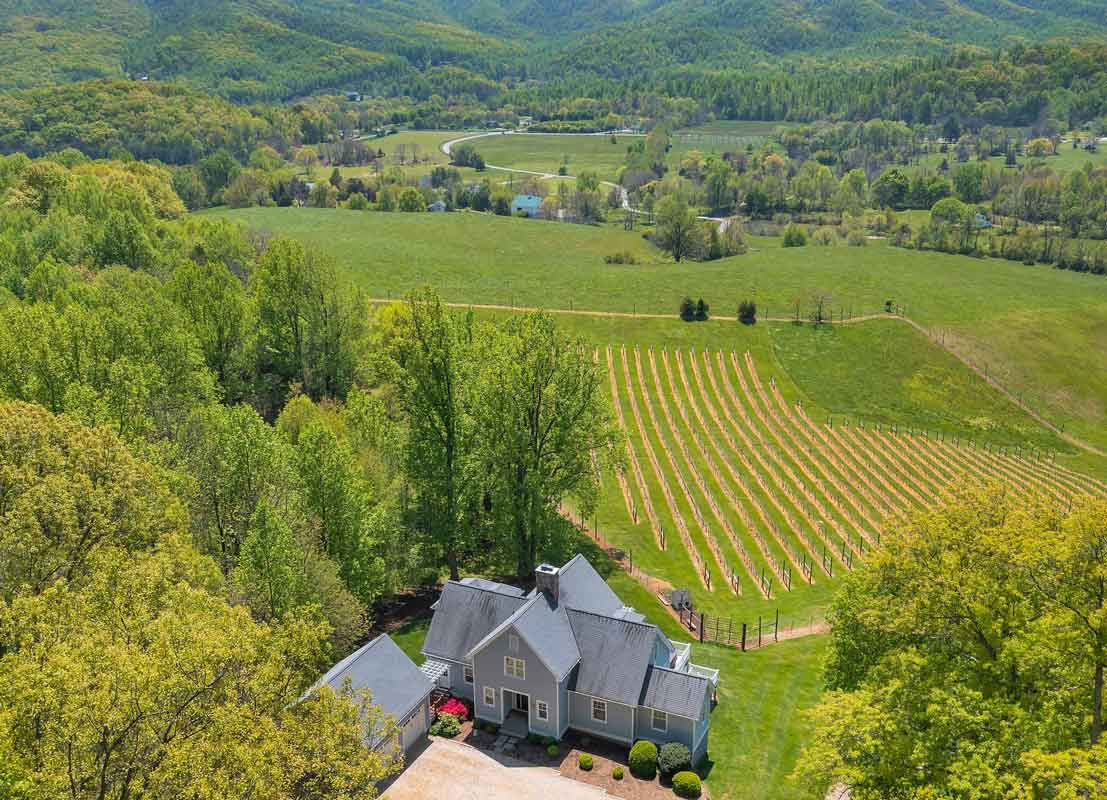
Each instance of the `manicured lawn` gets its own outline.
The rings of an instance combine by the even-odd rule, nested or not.
[[[586,170],[596,172],[602,180],[614,180],[616,170],[625,162],[627,146],[639,141],[643,137],[622,135],[616,137],[615,144],[608,135],[581,135],[519,134],[513,133],[476,139],[470,143],[489,164],[555,174],[565,158],[568,175],[577,175]]]

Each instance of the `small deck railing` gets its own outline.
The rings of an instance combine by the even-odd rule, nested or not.
[[[691,663],[689,663],[686,671],[690,674],[708,679],[714,688],[718,686],[719,670],[705,667]]]

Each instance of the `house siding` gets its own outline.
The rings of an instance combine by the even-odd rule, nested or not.
[[[475,700],[474,687],[475,684],[466,683],[464,679],[464,665],[452,662],[449,662],[449,680],[451,693],[456,696],[471,700]]]
[[[572,691],[568,692],[570,714],[568,726],[576,730],[623,743],[632,743],[634,736],[634,707],[607,700],[607,724],[595,722],[591,717],[591,696]]]
[[[692,746],[693,764],[698,765],[707,752],[710,724],[711,702],[710,698],[706,698],[704,703],[701,720],[695,722],[693,735],[694,737],[694,745]]]
[[[476,706],[480,717],[500,721],[509,710],[503,708],[503,689],[529,695],[528,730],[556,738],[559,734],[557,717],[558,687],[554,677],[520,635],[518,650],[513,652],[509,648],[510,634],[518,635],[513,626],[501,632],[499,636],[474,655],[474,673],[478,693]],[[525,663],[525,678],[521,680],[515,677],[504,674],[504,656],[523,659]],[[491,686],[496,690],[497,709],[488,708],[483,702],[483,686]],[[549,720],[540,720],[536,714],[536,703],[540,700],[548,704]]]
[[[670,742],[679,742],[692,750],[694,739],[694,721],[670,714],[668,718],[667,731],[662,732],[652,729],[652,709],[640,706],[637,710],[635,739],[646,739],[659,744]]]

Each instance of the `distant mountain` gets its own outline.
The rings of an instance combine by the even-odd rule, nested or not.
[[[653,70],[691,65],[708,69],[755,66],[808,59],[842,61],[926,54],[959,43],[993,47],[1056,37],[1085,39],[1107,35],[1107,5],[1101,0],[0,0],[0,90],[92,77],[148,74],[157,78],[180,78],[236,100],[283,99],[326,89],[352,87],[380,93],[404,93],[431,68],[448,66],[461,73],[460,86],[482,80],[509,84],[519,77],[538,78],[576,74],[640,78]]]

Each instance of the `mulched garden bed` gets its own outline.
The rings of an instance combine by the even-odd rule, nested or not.
[[[628,800],[674,800],[676,796],[668,783],[657,777],[651,781],[642,780],[631,775],[627,759],[629,752],[627,747],[570,733],[561,742],[557,758],[549,756],[546,746],[525,740],[519,742],[511,756],[536,765],[556,769],[564,776],[605,789],[610,795]],[[476,730],[470,722],[465,722],[457,740],[491,753],[498,734]],[[583,752],[593,756],[593,768],[589,771],[579,769],[578,758]],[[611,777],[615,767],[622,767],[624,775],[620,781]],[[705,786],[702,798],[710,798]]]

